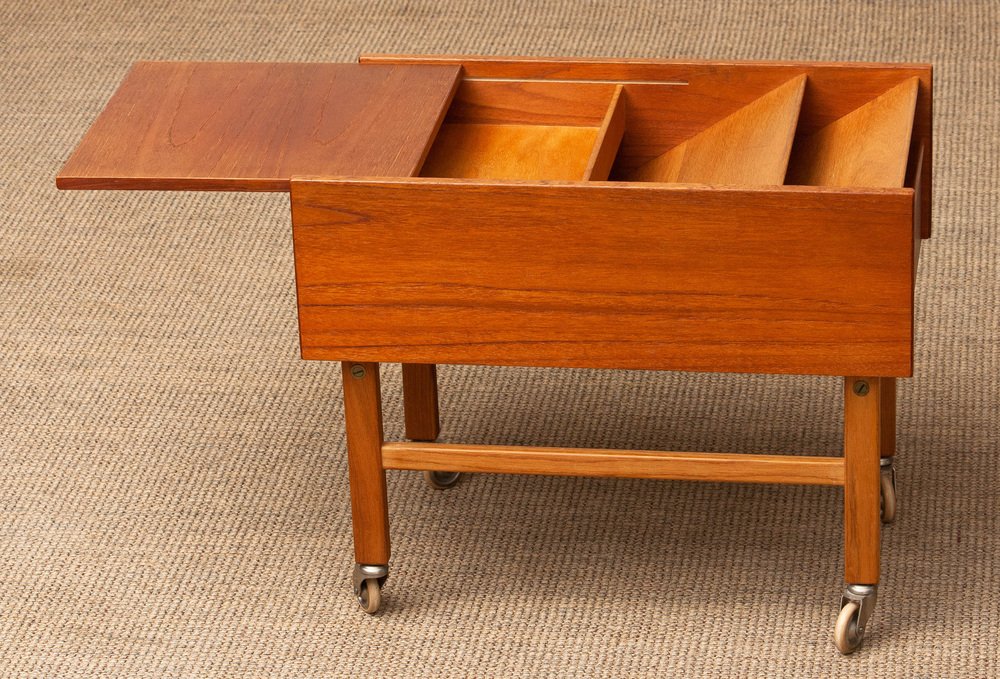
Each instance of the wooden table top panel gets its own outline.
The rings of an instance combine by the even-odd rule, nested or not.
[[[460,71],[459,66],[381,65],[296,63],[138,62],[131,70],[56,179],[59,189],[126,189],[288,191],[291,175],[412,176],[419,169],[457,87]]]

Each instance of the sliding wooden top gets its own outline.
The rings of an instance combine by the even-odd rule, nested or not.
[[[459,66],[189,62],[138,62],[130,72],[57,177],[59,189],[118,189],[288,191],[291,175],[409,176],[417,174],[456,89],[460,72]]]

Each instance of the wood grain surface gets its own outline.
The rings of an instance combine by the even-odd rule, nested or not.
[[[300,180],[292,181],[292,215],[303,357],[313,359],[559,366],[846,375],[861,372],[883,376],[909,376],[912,357],[912,190],[799,188],[741,189],[606,182],[546,185],[460,180]]]
[[[379,367],[376,363],[343,362],[342,367],[345,419],[352,513],[352,521],[356,562],[361,564],[380,565],[388,564],[390,553],[388,511],[385,473],[381,463],[381,448],[384,438],[381,405]]]
[[[919,84],[910,154],[912,162],[920,145],[924,146],[924,160],[920,175],[923,187],[920,210],[922,237],[930,238],[931,224],[933,147],[932,142],[932,68],[930,64],[817,62],[737,61],[681,61],[633,59],[497,57],[466,55],[408,55],[368,54],[360,56],[361,63],[462,65],[466,78],[499,78],[628,82],[625,88],[630,125],[625,134],[613,178],[627,173],[797,75],[809,77],[800,112],[798,134],[808,136],[910,78],[917,77]]]
[[[290,177],[297,174],[372,176],[411,176],[419,168],[449,104],[460,74],[457,66],[364,66],[356,64],[303,64],[194,62],[139,62],[130,72],[57,177],[57,186],[66,189],[131,189],[288,191]]]
[[[499,473],[641,478],[816,485],[842,485],[844,481],[844,462],[842,457],[677,452],[455,444],[427,444],[404,442],[386,442],[382,448],[382,459],[385,469],[396,469]]]
[[[542,125],[488,124],[456,124],[446,123],[441,126],[435,142],[421,170],[421,176],[428,177],[544,180],[583,180],[598,137],[599,127]]]
[[[641,166],[628,179],[635,181],[676,182],[739,185],[782,185],[784,181],[806,80],[805,75],[797,77],[755,100],[694,136]]]
[[[845,582],[855,584],[878,584],[880,572],[880,458],[882,406],[881,388],[882,380],[871,377],[845,377],[844,382],[844,454],[845,474],[844,497],[844,526]],[[867,393],[856,393],[855,386],[860,381],[866,385]]]
[[[407,438],[416,441],[434,441],[440,433],[437,376],[436,366],[424,364],[402,364],[402,378],[404,397],[404,412],[405,430]]]
[[[619,85],[614,92],[599,130],[597,138],[585,171],[585,179],[596,181],[603,181],[608,179],[617,155],[625,129],[627,117],[626,106],[623,93],[623,87]]]
[[[480,80],[464,78],[460,83],[448,111],[446,121],[450,123],[553,125],[599,127],[606,116],[609,104],[618,88],[612,83],[572,83],[538,81]]]

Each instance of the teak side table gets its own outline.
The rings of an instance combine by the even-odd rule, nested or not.
[[[844,487],[845,588],[833,638],[841,653],[858,648],[875,604],[880,568],[880,525],[895,518],[895,379],[912,375],[914,283],[921,240],[930,236],[931,158],[931,69],[929,65],[544,59],[372,55],[357,64],[136,63],[57,178],[60,189],[290,191],[302,357],[342,362],[355,551],[354,591],[364,611],[377,612],[390,556],[385,469],[423,470],[433,487],[448,488],[462,471],[830,485]],[[842,456],[742,454],[438,444],[439,427],[435,364],[579,367],[830,375],[844,379],[844,448]],[[402,362],[407,442],[384,441],[379,382],[381,362]]]

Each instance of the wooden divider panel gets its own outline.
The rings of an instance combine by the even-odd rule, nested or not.
[[[634,181],[675,182],[738,185],[781,185],[784,179],[807,76],[801,75],[787,82],[638,168],[629,178]]]
[[[790,184],[897,188],[904,185],[910,148],[919,80],[914,76],[812,134],[796,141],[786,183]]]
[[[584,175],[585,180],[602,181],[608,179],[624,134],[626,123],[626,108],[623,87],[619,85],[615,90],[603,121]]]

